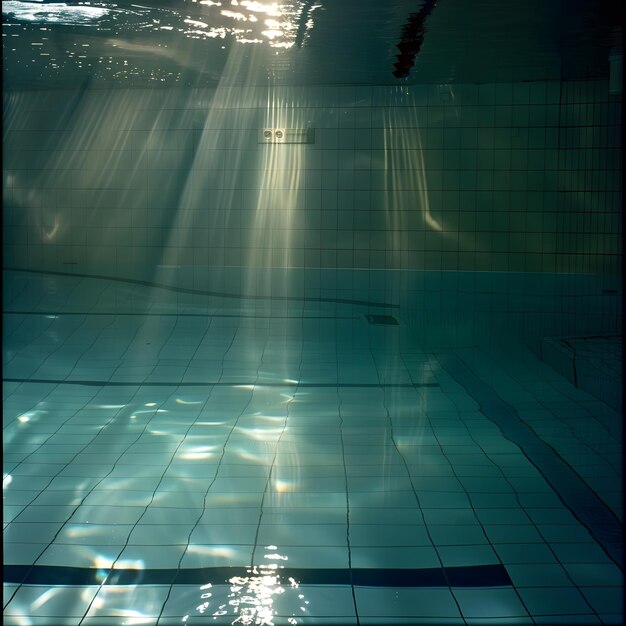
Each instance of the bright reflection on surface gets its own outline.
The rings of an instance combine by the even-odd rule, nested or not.
[[[6,488],[12,481],[13,480],[11,475],[9,474],[8,474],[3,477],[3,488]]]
[[[213,457],[217,457],[217,455],[211,452],[202,451],[204,452],[196,451],[196,452],[193,451],[189,452],[180,453],[179,458],[183,460],[204,460],[209,459]]]
[[[190,401],[184,400],[180,398],[176,398],[175,402],[179,404],[188,405],[194,405],[203,404],[203,401]]]
[[[93,562],[93,567],[99,569],[110,569],[114,563],[116,559],[115,558],[107,557],[99,554],[94,557]]]
[[[189,544],[187,551],[191,554],[206,556],[220,557],[226,559],[232,559],[236,556],[236,552],[233,549],[226,546],[212,545],[201,545]]]
[[[192,453],[202,453],[211,452],[217,449],[219,447],[215,445],[211,445],[213,446],[197,446],[190,448],[189,452]]]
[[[127,559],[127,560],[120,559],[115,562],[115,569],[121,569],[125,570],[129,569],[136,570],[141,570],[145,569],[145,563],[142,559],[132,560]]]
[[[294,481],[290,480],[280,479],[274,479],[274,488],[276,492],[281,493],[286,493],[291,492],[295,490],[295,486]]]
[[[54,215],[52,227],[48,230],[44,228],[43,231],[44,242],[50,242],[54,240],[59,232],[61,226],[61,222],[58,216]]]
[[[257,1],[251,0],[242,0],[239,4],[245,7],[249,10],[255,12],[265,13],[272,16],[281,16],[281,11],[277,3],[272,3],[271,5],[267,5]]]
[[[168,432],[157,430],[151,429],[147,432],[149,432],[149,434],[159,436],[166,436],[170,435],[170,433],[166,433]]]
[[[9,0],[2,3],[2,12],[15,18],[30,22],[41,22],[71,25],[86,25],[110,13],[113,9],[107,8],[81,5],[77,6],[64,3],[48,3],[36,4],[32,2],[22,2],[18,0]]]
[[[248,17],[246,17],[243,13],[225,10],[221,10],[221,15],[233,18],[237,20],[248,21]],[[256,18],[254,18],[254,21],[256,21]]]
[[[250,461],[255,464],[263,464],[270,460],[273,454],[270,447],[269,442],[265,453],[259,452],[255,453],[240,446],[234,446],[229,449],[242,460]]]
[[[107,585],[100,590],[94,599],[86,616],[87,621],[94,621],[94,623],[101,623],[99,618],[104,614],[108,619],[119,618],[114,623],[122,625],[129,624],[154,624],[154,618],[144,612],[129,607],[138,604],[141,596],[141,602],[149,606],[158,601],[159,593],[157,589],[144,589],[135,585],[130,586],[122,585],[118,586],[112,585]]]
[[[275,597],[299,588],[299,582],[290,576],[286,582],[281,581],[280,569],[285,567],[276,563],[264,563],[246,568],[247,576],[234,576],[229,579],[229,592],[225,599],[219,594],[220,588],[208,583],[200,587],[202,602],[194,609],[200,614],[216,618],[226,616],[232,617],[232,625],[274,626],[274,618],[276,614],[274,607]],[[287,561],[288,557],[275,552],[278,546],[265,546],[271,552],[264,554],[264,559],[271,561]],[[306,612],[309,603],[302,594],[298,593],[300,615]],[[294,613],[287,619],[288,623],[294,625],[299,623]],[[191,615],[187,614],[181,619],[186,623]]]
[[[183,23],[190,26],[182,32],[191,39],[218,38],[224,39],[229,35],[238,43],[268,43],[269,47],[287,49],[293,47],[296,42],[299,23],[304,23],[305,35],[315,25],[312,16],[315,9],[320,8],[320,4],[309,6],[304,2],[286,2],[266,4],[255,1],[241,1],[231,0],[230,6],[240,9],[223,8],[219,10],[218,15],[208,13],[204,19],[184,19]],[[223,7],[225,3],[193,0],[193,1],[206,6]],[[255,25],[260,24],[260,31]]]
[[[58,588],[51,588],[43,593],[36,599],[31,603],[31,609],[35,611],[39,610],[45,604],[52,599],[61,592],[61,589],[57,587]]]
[[[261,427],[254,428],[250,427],[237,427],[235,430],[240,433],[248,436],[252,439],[259,441],[265,441],[269,440],[274,441],[278,438],[283,431],[282,427],[273,428]],[[284,424],[284,418],[277,418]]]

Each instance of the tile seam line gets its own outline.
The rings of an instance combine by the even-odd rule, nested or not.
[[[404,388],[408,389],[417,388],[439,388],[438,383],[327,383],[302,383],[280,382],[274,383],[270,382],[230,381],[182,382],[148,381],[129,382],[121,381],[70,380],[52,379],[29,379],[2,377],[2,383],[73,385],[111,387],[128,386],[135,387],[153,386],[174,387],[186,387],[233,386],[278,387],[333,388]]]
[[[120,312],[112,311],[108,312],[66,311],[41,311],[3,310],[2,315],[22,315],[26,316],[31,315],[100,316],[135,317],[188,317],[211,318],[259,319],[267,319],[271,320],[278,319],[309,320],[307,319],[324,320],[354,320],[361,319],[361,316],[325,316],[303,315],[260,315],[238,314],[202,313],[171,313],[165,312],[161,313],[149,312]]]
[[[607,524],[614,537],[623,537],[623,526],[613,512],[595,493],[579,474],[548,444],[540,439],[536,433],[520,418],[515,407],[507,402],[489,385],[480,378],[460,357],[450,354],[439,354],[435,356],[444,370],[465,389],[478,404],[481,412],[501,429],[503,436],[519,447],[526,458],[534,465],[557,496],[613,562],[623,571],[622,540],[612,541],[602,536],[604,529],[598,529],[598,525]],[[496,411],[485,407],[491,404],[499,405],[498,408],[514,415],[516,422],[510,424],[498,417]],[[591,504],[603,517],[602,523],[598,524],[584,508]],[[574,489],[566,488],[566,480],[575,485]],[[511,427],[523,429],[516,436]]]
[[[153,288],[157,288],[179,293],[236,299],[237,300],[258,300],[281,301],[312,302],[320,302],[355,305],[391,309],[400,309],[400,304],[385,303],[362,300],[355,300],[344,298],[333,298],[297,296],[245,295],[222,292],[214,292],[203,290],[181,287],[143,280],[102,275],[81,273],[72,273],[49,270],[37,270],[9,267],[5,267],[2,271],[11,272],[18,272],[79,278],[87,278],[125,283]]]

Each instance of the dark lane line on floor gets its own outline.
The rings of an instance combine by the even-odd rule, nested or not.
[[[285,580],[292,578],[302,585],[350,585],[374,587],[490,587],[513,586],[505,567],[500,564],[433,568],[397,569],[330,569],[280,568],[277,573]],[[191,569],[111,569],[33,565],[8,565],[4,566],[4,583],[42,585],[74,585],[79,586],[102,585],[151,585],[162,584],[182,585],[227,584],[232,577],[261,576],[262,572],[252,572],[251,568],[241,567],[214,567]]]
[[[334,315],[330,316],[316,315],[271,315],[267,314],[263,315],[249,314],[197,313],[188,313],[124,312],[79,312],[73,311],[69,312],[59,311],[36,311],[4,310],[2,315],[35,315],[58,316],[104,316],[133,317],[188,317],[211,318],[262,319],[289,319],[300,320],[304,319],[329,320],[353,320],[360,319],[360,316],[338,316]]]
[[[206,382],[133,382],[111,381],[75,380],[45,379],[2,378],[3,382],[43,384],[97,386],[125,386],[142,387],[147,386],[170,387],[201,387],[214,386],[279,387],[324,388],[438,388],[440,383],[330,383],[310,383],[293,381],[285,382],[270,382],[238,381],[224,382],[220,381]]]
[[[35,270],[7,267],[2,270],[8,272],[18,272],[34,274],[53,275],[74,278],[87,278],[132,284],[153,288],[157,288],[178,293],[201,295],[213,297],[228,298],[239,300],[295,301],[300,302],[320,302],[357,305],[380,308],[399,309],[401,305],[343,298],[295,296],[259,295],[246,295],[223,292],[215,292],[204,290],[181,287],[143,280],[102,275],[43,270]]]
[[[611,559],[623,570],[623,526],[613,512],[577,473],[558,454],[554,449],[539,438],[532,428],[522,421],[514,407],[501,398],[493,389],[473,372],[463,360],[454,355],[437,355],[442,368],[463,387],[472,398],[478,403],[483,414],[500,427],[504,436],[520,447],[525,456],[533,463],[556,493],[573,514],[586,528]]]

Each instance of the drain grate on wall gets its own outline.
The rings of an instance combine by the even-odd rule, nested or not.
[[[388,315],[371,315],[367,314],[366,317],[370,324],[381,325],[400,325],[394,316]]]

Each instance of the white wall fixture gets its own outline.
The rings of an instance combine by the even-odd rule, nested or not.
[[[259,142],[264,143],[304,144],[310,144],[314,143],[315,139],[314,129],[310,128],[306,129],[292,128],[263,128],[260,134]]]

